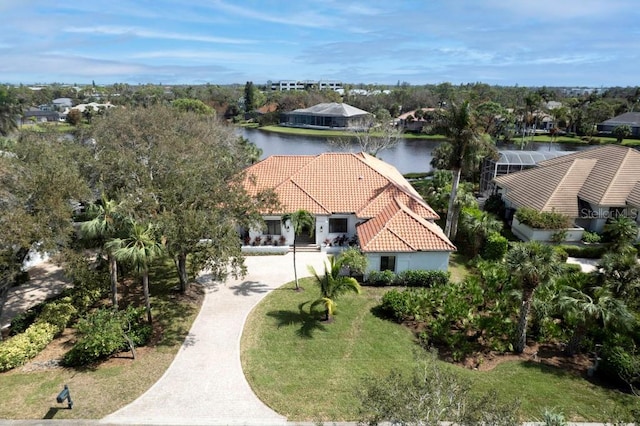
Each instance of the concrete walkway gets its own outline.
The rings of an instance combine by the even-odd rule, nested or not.
[[[240,338],[246,318],[254,306],[272,290],[293,279],[293,253],[282,256],[250,256],[245,259],[249,274],[242,280],[230,280],[224,284],[205,282],[207,291],[201,310],[175,359],[162,378],[134,402],[101,420],[101,424],[211,425],[286,425],[286,419],[266,406],[253,393],[244,376],[240,361]],[[326,256],[318,252],[298,252],[297,257],[297,269],[300,277],[308,275],[307,265],[312,265],[320,271]]]

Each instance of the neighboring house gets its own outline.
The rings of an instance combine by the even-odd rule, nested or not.
[[[501,150],[497,159],[490,157],[484,159],[481,167],[480,186],[481,193],[489,193],[495,190],[494,178],[504,175],[532,168],[543,161],[572,153],[574,151],[537,151],[515,150]]]
[[[611,134],[615,128],[622,125],[626,125],[630,126],[631,130],[631,136],[636,138],[640,137],[640,112],[627,112],[610,119],[604,121],[604,122],[597,124],[597,129],[598,133]]]
[[[519,172],[497,177],[493,181],[511,213],[521,207],[529,207],[542,212],[556,212],[564,214],[572,218],[577,226],[590,231],[602,232],[607,220],[618,215],[624,215],[640,221],[638,213],[640,206],[640,151],[618,145],[608,145],[581,151],[540,162],[537,167]]]
[[[373,121],[372,114],[344,103],[333,103],[323,103],[307,108],[294,110],[283,114],[280,122],[280,126],[297,127],[319,129],[336,129],[359,130],[369,129]]]
[[[343,90],[342,81],[322,80],[318,81],[308,80],[301,81],[297,80],[281,80],[279,81],[269,81],[266,85],[272,89],[270,90],[282,91],[319,89],[320,90]]]
[[[422,108],[419,110],[413,110],[405,113],[397,117],[394,121],[395,123],[403,128],[403,130],[413,132],[418,132],[422,131],[423,127],[431,122],[429,119],[430,114],[432,114],[437,108]]]
[[[58,122],[60,119],[60,114],[56,111],[44,111],[37,108],[31,108],[23,112],[21,120],[21,124],[45,123],[46,122]]]
[[[53,100],[52,103],[54,107],[54,109],[59,110],[65,110],[63,109],[68,108],[72,107],[72,102],[71,98],[65,98],[58,98]]]
[[[434,221],[439,218],[435,212],[394,167],[365,153],[326,153],[317,155],[272,156],[249,167],[246,171],[245,188],[253,194],[266,189],[274,189],[282,206],[273,212],[274,206],[266,205],[262,208],[267,229],[249,232],[245,236],[247,245],[255,242],[257,236],[262,243],[267,240],[279,241],[282,235],[281,244],[289,245],[293,243],[294,235],[289,223],[281,224],[281,216],[302,209],[309,211],[315,218],[314,229],[306,230],[296,239],[297,243],[307,244],[330,251],[357,244],[369,260],[369,271],[389,269],[397,273],[409,269],[424,269],[447,270],[450,252],[457,250]]]

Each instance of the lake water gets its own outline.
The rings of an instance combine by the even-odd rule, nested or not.
[[[311,155],[339,150],[336,146],[331,144],[328,138],[323,137],[291,135],[262,131],[258,129],[239,128],[238,132],[245,138],[251,141],[263,150],[263,158],[273,155]],[[381,151],[378,157],[394,166],[403,174],[414,172],[425,172],[431,170],[430,162],[432,158],[432,152],[442,141],[407,139],[401,139],[397,145],[392,148]],[[570,151],[581,150],[589,146],[583,145],[532,143],[525,149],[540,151]],[[520,149],[514,145],[501,144],[497,148],[502,150],[509,149]],[[360,151],[358,144],[354,143],[349,149],[353,152]]]

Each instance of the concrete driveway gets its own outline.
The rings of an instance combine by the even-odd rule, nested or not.
[[[101,424],[240,425],[286,425],[286,419],[270,409],[257,398],[246,381],[240,362],[240,339],[246,318],[254,306],[272,290],[294,279],[293,253],[282,256],[250,256],[245,259],[249,274],[242,280],[229,280],[225,283],[212,282],[205,277],[206,295],[201,310],[175,359],[162,378],[134,402],[101,420]],[[297,268],[299,277],[308,276],[307,265],[312,265],[318,270],[322,270],[326,254],[318,252],[298,252],[297,257]]]

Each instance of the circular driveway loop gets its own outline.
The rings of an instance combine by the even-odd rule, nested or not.
[[[101,420],[101,424],[244,425],[286,425],[286,418],[274,412],[255,396],[245,378],[240,363],[240,339],[246,318],[254,306],[272,290],[294,279],[293,253],[282,256],[248,256],[245,260],[248,270],[247,276],[241,280],[230,279],[225,283],[206,282],[206,294],[201,310],[175,359],[160,380],[135,401]],[[308,276],[307,265],[312,265],[321,272],[326,255],[318,252],[298,252],[297,257],[297,268],[299,277]]]

